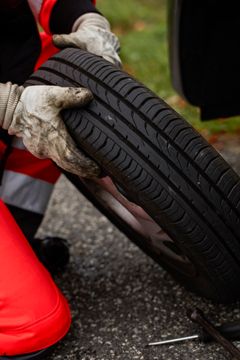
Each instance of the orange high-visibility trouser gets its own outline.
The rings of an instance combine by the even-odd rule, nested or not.
[[[69,308],[65,299],[54,283],[50,275],[38,260],[27,241],[13,219],[3,202],[0,199],[0,356],[7,355],[27,354],[33,352],[46,348],[54,344],[64,336],[69,328],[71,320]]]

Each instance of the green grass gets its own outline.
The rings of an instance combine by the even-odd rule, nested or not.
[[[123,61],[125,70],[147,86],[166,101],[188,121],[196,128],[207,136],[219,132],[234,132],[240,129],[240,117],[237,117],[225,120],[216,120],[202,123],[199,119],[199,111],[197,108],[187,104],[178,97],[171,84],[170,77],[168,60],[167,41],[166,6],[166,0],[122,0],[118,1],[106,0],[97,0],[98,7],[111,23],[114,32],[119,36],[121,44],[121,57]]]

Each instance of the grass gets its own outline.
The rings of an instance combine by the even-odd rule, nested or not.
[[[228,119],[214,120],[207,122],[201,122],[199,119],[199,110],[183,101],[176,93],[172,87],[170,79],[167,44],[166,0],[123,0],[119,1],[105,0],[98,0],[97,4],[100,10],[109,20],[112,25],[113,30],[119,37],[121,44],[121,56],[125,70],[143,83],[166,101],[189,122],[198,130],[202,132],[207,137],[215,133],[236,132],[240,132],[240,117]]]

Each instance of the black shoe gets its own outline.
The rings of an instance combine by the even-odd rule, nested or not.
[[[30,243],[32,247],[39,259],[48,270],[53,274],[64,271],[69,262],[70,257],[68,243],[65,239],[57,237],[47,237],[43,239],[34,238]]]
[[[46,356],[50,355],[52,352],[53,351],[53,347],[52,347],[36,352],[24,355],[14,356],[0,356],[0,360],[35,360],[46,359]]]

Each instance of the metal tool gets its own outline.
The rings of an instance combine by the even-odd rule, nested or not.
[[[194,322],[200,325],[205,331],[206,332],[221,345],[231,354],[234,359],[240,360],[240,351],[225,337],[221,334],[217,328],[206,319],[203,313],[200,309],[195,309],[192,313],[188,312],[188,317]]]
[[[149,346],[157,346],[161,345],[170,344],[178,342],[183,342],[183,341],[199,339],[200,337],[200,335],[195,335],[191,336],[183,337],[180,338],[165,340],[160,341],[156,342],[152,342],[147,345]]]
[[[240,321],[236,322],[228,323],[222,325],[218,327],[214,327],[205,317],[201,310],[197,309],[193,311],[187,313],[190,320],[200,325],[204,329],[200,333],[195,335],[173,339],[154,342],[149,343],[148,346],[155,346],[167,344],[171,344],[184,341],[190,340],[194,340],[198,339],[200,341],[205,342],[217,341],[229,351],[235,359],[240,359],[240,351],[229,341],[226,339],[233,340],[240,340]]]
[[[205,343],[214,341],[213,337],[209,335],[206,331],[203,330],[197,334],[190,336],[182,337],[174,339],[164,340],[156,342],[149,343],[148,346],[155,346],[174,343],[178,342],[182,342],[190,340],[197,340]],[[230,340],[239,340],[240,342],[240,321],[236,322],[227,323],[215,328],[223,335],[223,336]]]

